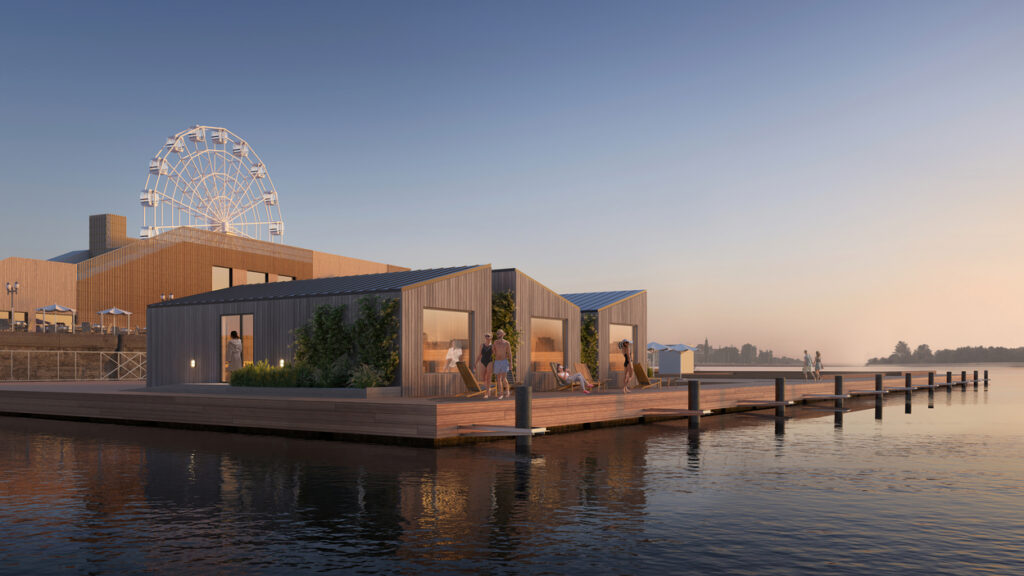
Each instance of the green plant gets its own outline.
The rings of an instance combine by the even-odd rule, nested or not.
[[[263,360],[246,366],[231,373],[230,380],[230,386],[267,387],[313,387],[322,385],[314,369],[306,365],[288,364],[283,367],[276,367]]]
[[[600,378],[598,371],[598,335],[596,315],[592,314],[584,314],[581,329],[581,360],[589,369],[592,375],[596,378]]]
[[[492,298],[492,331],[496,333],[500,329],[505,332],[505,339],[510,343],[511,351],[510,367],[515,367],[520,338],[520,334],[516,326],[516,306],[514,294],[510,291],[495,293]]]
[[[353,367],[349,360],[354,357],[353,340],[350,327],[345,323],[346,306],[336,306],[324,305],[317,308],[309,322],[295,331],[295,363],[311,367],[317,371],[320,384],[324,386],[343,386],[347,384],[347,377]]]
[[[398,343],[400,322],[399,318],[400,304],[399,299],[368,296],[359,300],[360,314],[351,330],[356,361],[359,365],[349,371],[353,374],[363,366],[373,370],[386,386],[393,381],[400,362]]]
[[[361,364],[352,370],[349,376],[350,387],[357,388],[371,388],[386,385],[386,381],[376,369],[366,364]]]

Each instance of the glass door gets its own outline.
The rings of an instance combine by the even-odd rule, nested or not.
[[[221,316],[221,382],[229,382],[231,369],[228,348],[233,332],[242,340],[241,353],[241,366],[246,366],[253,363],[253,314],[244,314],[242,315],[227,315]]]

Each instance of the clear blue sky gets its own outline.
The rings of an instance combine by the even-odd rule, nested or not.
[[[897,339],[940,347],[974,344],[1024,345],[1024,275],[1018,271],[1024,175],[1024,2],[386,2],[242,2],[6,3],[0,19],[0,190],[3,198],[0,256],[48,257],[87,245],[87,213],[115,212],[128,216],[130,232],[142,224],[138,198],[148,162],[167,136],[196,123],[225,126],[249,141],[267,164],[281,199],[289,244],[420,268],[476,263],[518,267],[560,292],[648,288],[652,339],[667,342],[752,343],[792,355],[815,348],[836,362],[889,353]],[[939,281],[976,275],[977,283]]]

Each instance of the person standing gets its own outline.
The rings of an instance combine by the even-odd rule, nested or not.
[[[489,332],[483,335],[484,341],[478,354],[477,367],[477,377],[484,385],[486,390],[484,397],[487,398],[490,396],[491,382],[493,371],[493,353],[492,336]]]
[[[239,337],[237,331],[232,330],[230,334],[230,338],[227,344],[228,378],[229,383],[231,374],[242,367],[242,354],[243,346],[242,341]]]
[[[809,378],[809,376],[813,375],[813,367],[812,360],[807,350],[805,348],[804,352],[803,367],[803,375],[806,382]]]
[[[822,375],[821,377],[822,368],[823,368],[821,355],[820,351],[816,351],[814,363],[814,375],[815,381],[821,381]]]
[[[494,361],[493,372],[497,380],[497,384],[496,389],[497,399],[501,399],[511,395],[511,387],[508,378],[508,373],[510,368],[511,350],[511,345],[505,338],[505,333],[503,329],[498,329],[495,334],[497,338],[493,345]]]
[[[629,392],[630,385],[633,379],[633,368],[629,340],[624,339],[620,342],[619,346],[624,358],[624,371],[623,392],[624,394]]]

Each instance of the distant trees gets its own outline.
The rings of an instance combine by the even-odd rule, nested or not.
[[[941,349],[933,352],[927,344],[921,344],[911,352],[908,344],[900,340],[895,347],[893,354],[887,357],[872,358],[868,360],[867,364],[914,364],[935,363],[939,364],[952,363],[985,362],[1024,362],[1024,347],[1018,348],[994,347],[961,347],[954,349]]]
[[[696,365],[800,365],[799,360],[782,356],[776,358],[772,350],[759,350],[757,346],[750,343],[743,344],[740,348],[733,346],[726,346],[718,348],[714,348],[705,340],[704,344],[698,345],[698,350],[695,355]]]

